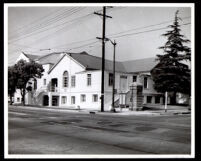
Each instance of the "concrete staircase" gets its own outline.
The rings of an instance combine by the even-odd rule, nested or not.
[[[47,87],[41,87],[41,88],[34,92],[33,94],[32,103],[35,105],[39,105],[42,99],[43,93],[47,92]]]

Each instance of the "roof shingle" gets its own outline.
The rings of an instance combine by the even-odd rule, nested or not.
[[[41,56],[28,54],[23,53],[25,56],[32,60],[34,60],[40,57]]]
[[[26,54],[28,58],[33,58],[37,59],[40,64],[45,64],[50,63],[55,65],[61,60],[65,53],[66,54],[67,54],[84,66],[88,70],[101,70],[102,68],[102,58],[100,57],[94,56],[89,54],[85,52],[77,53],[70,53],[58,52],[54,52],[56,53],[51,53],[44,56],[42,56]],[[121,62],[117,61],[115,63],[115,70],[118,72],[123,72],[130,73],[141,72],[150,71],[157,63],[154,57],[150,57],[152,58],[148,58],[135,60]],[[113,69],[113,61],[105,59],[105,70],[108,71],[112,71]]]
[[[149,71],[155,66],[159,63],[154,59],[156,59],[155,57],[151,57],[151,58],[138,59],[136,60],[126,61],[122,62],[123,65],[126,71],[130,73],[140,72],[144,72]]]

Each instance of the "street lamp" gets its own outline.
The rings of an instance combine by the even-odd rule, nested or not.
[[[114,104],[114,100],[115,86],[115,48],[117,43],[116,43],[114,39],[114,43],[111,39],[107,38],[104,38],[104,41],[110,41],[114,47],[113,60],[113,83],[112,98],[112,105],[111,112],[115,112]],[[103,38],[97,37],[95,38],[103,40]]]
[[[114,39],[114,42],[108,38],[105,38],[106,41],[110,41],[114,47],[113,60],[113,82],[112,97],[112,105],[111,112],[115,112],[114,102],[115,88],[115,48],[117,43],[116,43]]]

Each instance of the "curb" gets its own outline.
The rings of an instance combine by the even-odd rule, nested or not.
[[[85,114],[96,115],[94,114],[100,115],[104,115],[121,116],[132,116],[130,115],[138,116],[142,115],[151,116],[163,116],[178,115],[182,115],[191,114],[191,111],[179,112],[175,112],[171,111],[164,113],[166,112],[146,111],[119,111],[115,112],[105,111],[104,112],[92,110],[73,109],[57,108],[49,108],[45,107],[41,108],[42,107],[23,106],[10,106],[8,107],[15,108],[28,109],[41,110],[46,111],[63,112],[69,112],[74,113]]]

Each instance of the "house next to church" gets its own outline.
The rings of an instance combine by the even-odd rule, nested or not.
[[[43,76],[39,79],[32,80],[32,92],[27,93],[25,97],[25,104],[29,105],[50,106],[65,107],[63,108],[73,107],[77,108],[78,106],[82,109],[95,109],[99,110],[101,107],[101,72],[102,58],[90,55],[85,52],[77,53],[57,52],[51,53],[44,56],[40,56],[21,53],[16,62],[22,59],[28,61],[33,60],[43,65],[44,71]],[[153,82],[151,78],[150,71],[157,63],[154,58],[146,58],[142,59],[120,62],[115,62],[115,95],[114,99],[116,105],[122,102],[120,94],[124,94],[125,98],[124,103],[128,105],[132,102],[130,102],[131,93],[130,86],[133,82],[137,82],[137,84],[142,85],[142,104],[163,104],[164,101],[163,94],[156,92],[153,87]],[[113,62],[109,60],[105,60],[104,87],[104,109],[108,111],[112,103],[113,68]],[[14,103],[21,103],[21,96],[18,89],[14,96]]]

